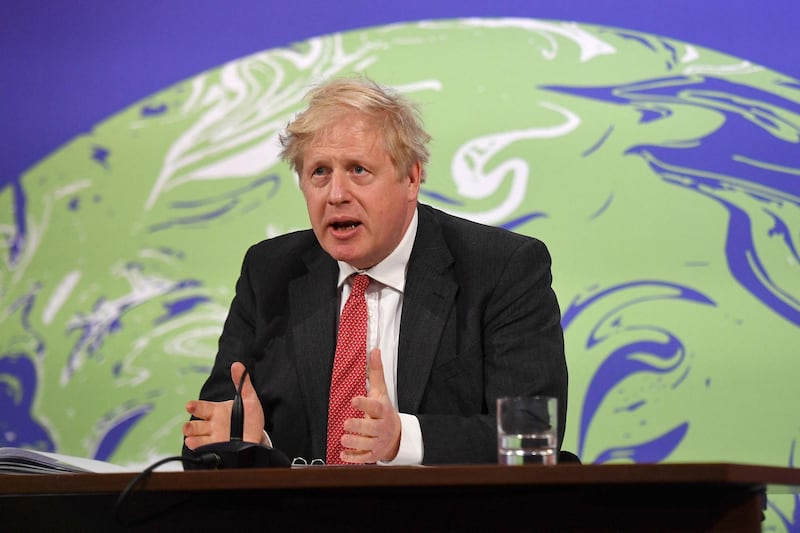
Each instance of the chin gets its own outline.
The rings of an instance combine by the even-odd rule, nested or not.
[[[364,270],[371,267],[380,262],[380,259],[375,259],[376,254],[374,250],[371,256],[356,246],[352,245],[343,245],[340,243],[335,243],[331,246],[323,246],[327,253],[335,260],[345,262],[360,270]]]
[[[364,268],[358,265],[363,264],[363,256],[356,254],[351,250],[344,250],[337,247],[327,248],[326,250],[335,260],[345,262],[357,268]]]

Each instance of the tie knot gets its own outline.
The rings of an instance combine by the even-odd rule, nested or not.
[[[360,294],[364,294],[365,291],[370,282],[370,276],[363,274],[356,274],[353,278],[351,284],[351,294],[356,295]]]

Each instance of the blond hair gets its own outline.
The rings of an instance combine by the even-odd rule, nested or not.
[[[382,131],[386,150],[399,176],[405,175],[415,163],[421,163],[423,182],[425,177],[425,168],[430,156],[426,145],[432,138],[423,128],[418,106],[395,91],[365,78],[335,78],[315,87],[305,96],[309,101],[309,107],[297,116],[280,136],[280,141],[283,148],[280,157],[298,173],[302,172],[302,160],[305,151],[324,131],[345,116],[354,112],[362,114],[371,123]]]

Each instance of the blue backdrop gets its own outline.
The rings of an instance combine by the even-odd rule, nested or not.
[[[266,2],[255,0],[223,2],[206,0],[132,1],[85,0],[66,2],[27,0],[7,3],[0,9],[0,60],[2,64],[2,109],[0,187],[16,178],[38,160],[108,116],[153,93],[194,74],[248,54],[324,34],[363,27],[430,18],[513,16],[564,20],[618,27],[660,35],[711,48],[760,64],[800,79],[800,63],[797,59],[797,17],[800,7],[795,0],[748,1],[694,0],[633,1],[627,0],[490,0],[377,2],[368,0]]]

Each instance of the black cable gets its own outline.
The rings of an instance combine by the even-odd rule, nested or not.
[[[244,421],[244,412],[242,394],[242,389],[244,381],[248,374],[247,368],[245,367],[236,390],[232,407],[231,415],[230,438],[231,441],[243,441]]]
[[[146,468],[131,480],[116,500],[114,508],[115,519],[118,525],[128,526],[136,524],[153,517],[153,515],[147,516],[137,521],[125,521],[122,516],[123,507],[135,487],[143,481],[158,467],[164,464],[175,461],[189,462],[212,468],[218,467],[222,460],[219,455],[212,453],[207,453],[197,457],[193,457],[171,456],[157,461]]]

